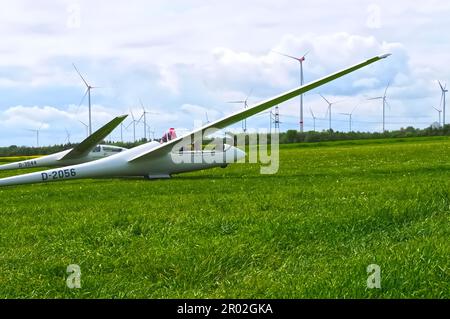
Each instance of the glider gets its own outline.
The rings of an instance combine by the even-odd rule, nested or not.
[[[128,149],[109,145],[97,145],[108,135],[128,116],[124,115],[115,118],[88,137],[75,147],[71,149],[38,158],[1,165],[0,170],[8,170],[37,167],[59,167],[78,164],[93,161],[119,153]]]
[[[132,176],[143,176],[147,178],[169,178],[173,174],[205,169],[214,167],[225,166],[229,163],[233,163],[246,156],[245,152],[233,146],[225,144],[221,150],[192,150],[188,148],[184,141],[194,139],[199,136],[208,135],[297,96],[385,58],[391,54],[386,54],[375,57],[307,84],[281,94],[277,96],[237,112],[218,120],[207,124],[181,137],[177,137],[173,129],[165,134],[165,140],[161,143],[154,141],[138,146],[109,157],[86,163],[10,177],[0,179],[0,186],[50,182],[75,179],[109,177]],[[189,157],[193,160],[187,163],[178,161],[179,157]],[[214,158],[221,157],[222,161],[210,161]]]

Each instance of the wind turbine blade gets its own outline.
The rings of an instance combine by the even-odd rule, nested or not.
[[[313,112],[311,108],[309,108],[311,114],[314,120],[315,117]]]
[[[389,86],[390,88],[391,81],[389,81],[387,86],[384,92],[384,97],[386,97]]]
[[[283,56],[293,59],[297,61],[300,61],[300,59],[296,57],[289,55],[276,51],[272,50],[272,52],[276,53]]]
[[[376,97],[372,98],[368,98],[367,100],[376,100],[383,99],[383,97]]]
[[[333,103],[331,103],[323,96],[323,95],[319,93],[319,94],[329,105]]]
[[[141,99],[139,99],[139,101],[144,112],[145,112],[145,109],[143,103]]]
[[[329,112],[329,107],[327,107],[325,116],[324,117],[325,120],[328,116]]]
[[[90,88],[89,87],[89,86],[88,84],[81,74],[77,68],[74,63],[72,63],[74,68],[78,74],[81,78],[84,83],[85,83],[86,87]]]
[[[70,141],[70,134],[68,130],[66,129],[68,128],[65,128],[66,136],[66,140],[65,140],[68,144]]]
[[[245,101],[230,101],[226,103],[235,104],[241,104],[247,102]]]
[[[84,101],[85,98],[89,91],[89,87],[85,92],[85,93],[82,98],[78,106],[76,114],[77,112],[78,114],[78,110],[80,106],[81,106]]]
[[[247,95],[247,99],[245,100],[249,100],[248,99],[252,94],[254,89],[252,87]]]
[[[353,109],[350,114],[351,115],[352,115],[358,106],[358,103]]]
[[[245,100],[245,102],[246,104],[253,91],[253,87],[249,92]]]
[[[437,108],[433,106],[432,107],[432,108],[439,112],[440,112],[442,111]]]
[[[438,80],[439,85],[442,91],[445,91],[445,89],[442,85],[440,81]]]

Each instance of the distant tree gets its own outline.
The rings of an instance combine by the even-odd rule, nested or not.
[[[295,130],[289,130],[285,133],[286,135],[286,142],[289,143],[293,143],[298,142],[297,135],[297,131]]]

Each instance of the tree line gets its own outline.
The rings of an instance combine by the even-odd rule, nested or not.
[[[366,139],[404,138],[413,137],[438,136],[450,136],[450,125],[445,125],[445,127],[438,128],[430,127],[423,129],[415,128],[411,126],[397,130],[382,132],[342,132],[329,130],[318,132],[314,131],[302,132],[295,130],[290,130],[279,133],[279,140],[280,144],[298,143],[305,143],[329,141],[355,140]],[[35,147],[22,146],[12,145],[8,147],[0,147],[0,157],[15,156],[24,156],[45,155],[55,153],[72,148],[77,144],[69,143],[49,146]],[[101,143],[119,146],[127,148],[132,148],[142,144],[148,142],[145,138],[135,142],[106,142]]]

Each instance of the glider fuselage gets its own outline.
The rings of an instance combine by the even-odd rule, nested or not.
[[[0,166],[0,171],[5,170],[11,170],[27,168],[40,167],[59,167],[84,163],[93,161],[111,156],[127,150],[126,148],[108,145],[99,145],[90,152],[85,156],[80,157],[75,159],[63,159],[64,156],[72,151],[72,149],[67,150],[52,154],[32,159],[25,160],[7,164]]]
[[[66,166],[62,168],[51,169],[43,171],[5,178],[0,180],[0,186],[58,181],[62,180],[88,178],[130,176],[143,176],[149,178],[168,178],[173,174],[193,171],[217,167],[223,167],[230,163],[234,163],[239,160],[245,157],[245,152],[233,146],[225,145],[223,150],[217,151],[197,150],[199,151],[178,151],[165,153],[153,159],[132,162],[128,161],[135,156],[161,145],[159,142],[151,142],[125,151],[112,156],[81,164]],[[183,159],[188,159],[184,162],[179,162]],[[217,158],[222,159],[217,162]]]

